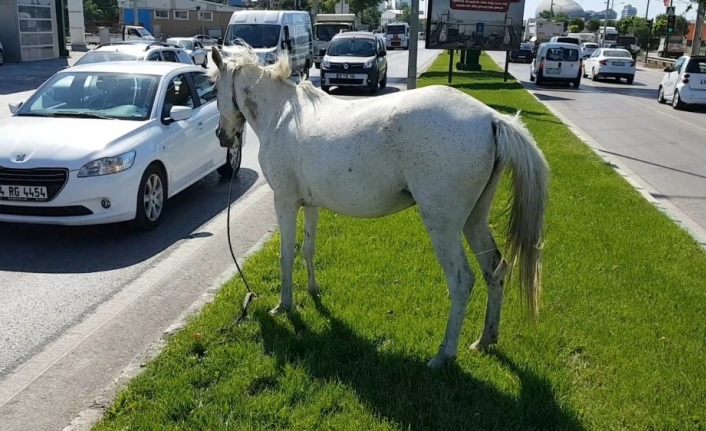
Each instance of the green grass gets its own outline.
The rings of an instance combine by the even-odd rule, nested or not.
[[[544,264],[544,292],[539,322],[531,329],[519,308],[517,288],[514,283],[506,296],[499,345],[487,354],[473,353],[466,348],[480,334],[487,292],[480,276],[472,295],[457,361],[436,372],[425,368],[442,338],[449,305],[444,279],[415,209],[382,219],[359,220],[322,212],[317,255],[318,279],[324,293],[320,307],[306,294],[306,270],[299,252],[295,268],[295,300],[299,309],[287,316],[270,317],[266,311],[277,303],[279,291],[278,236],[245,264],[245,272],[261,298],[254,303],[250,318],[237,327],[230,324],[238,313],[245,288],[238,279],[228,283],[205,311],[171,339],[165,351],[120,394],[96,429],[371,430],[462,430],[477,429],[516,430],[704,430],[706,398],[706,253],[683,231],[641,197],[515,81],[504,83],[498,67],[484,54],[482,73],[455,73],[453,85],[501,111],[513,114],[518,107],[552,167]],[[420,86],[446,83],[447,56],[443,54],[419,82]],[[500,205],[508,199],[506,181],[499,191],[491,222],[500,225]]]

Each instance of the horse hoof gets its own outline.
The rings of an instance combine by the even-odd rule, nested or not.
[[[285,313],[288,311],[288,307],[285,306],[281,304],[278,304],[277,306],[269,311],[269,314],[275,316],[273,315],[277,315]]]
[[[427,363],[427,366],[432,369],[437,369],[441,368],[444,364],[454,359],[454,358],[448,355],[443,353],[439,353],[432,359]]]
[[[316,297],[320,296],[320,290],[318,286],[319,285],[310,285],[308,288],[308,290],[309,294]]]
[[[493,341],[494,340],[488,340],[478,339],[477,341],[473,343],[470,347],[471,350],[478,351],[483,351],[487,350],[490,346],[497,344],[497,340]]]

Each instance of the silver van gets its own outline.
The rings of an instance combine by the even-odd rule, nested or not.
[[[293,75],[302,73],[308,78],[310,69],[313,63],[313,30],[310,16],[306,11],[283,10],[241,10],[233,13],[222,41],[222,49],[226,54],[230,51],[237,50],[235,39],[241,39],[253,48],[264,64],[274,63],[281,52],[286,52],[289,57]]]

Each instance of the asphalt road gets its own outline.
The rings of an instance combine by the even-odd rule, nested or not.
[[[594,82],[590,79],[583,79],[578,90],[560,85],[538,87],[529,81],[529,65],[510,63],[509,72],[544,103],[561,113],[578,127],[582,134],[589,136],[602,145],[607,153],[615,157],[628,167],[652,190],[651,194],[659,201],[667,201],[689,217],[702,228],[706,228],[706,109],[687,111],[676,111],[669,104],[662,105],[657,102],[658,87],[664,73],[658,69],[651,69],[639,65],[632,86],[610,80]],[[495,60],[504,68],[504,53],[490,53]]]
[[[103,388],[138,350],[151,342],[200,295],[232,266],[227,250],[227,241],[223,226],[229,184],[214,173],[173,198],[165,208],[164,220],[159,229],[147,233],[134,231],[122,224],[87,227],[65,227],[30,225],[0,224],[0,375],[0,422],[12,429],[44,429],[62,423],[86,407],[98,387]],[[112,332],[98,324],[86,331],[88,337],[93,331],[106,330],[106,337],[117,337],[109,347],[93,347],[84,355],[79,354],[80,346],[74,349],[70,364],[61,366],[72,369],[79,378],[71,379],[72,389],[63,388],[55,382],[66,374],[57,369],[54,377],[34,380],[30,377],[36,361],[51,363],[36,376],[51,375],[53,362],[69,356],[47,355],[81,326],[129,291],[149,292],[146,280],[163,290],[150,296],[151,305],[137,294],[130,300],[146,309],[124,320]],[[242,255],[276,224],[270,200],[261,192],[266,185],[257,160],[259,142],[251,128],[247,134],[241,171],[234,184],[233,211],[237,213],[240,203],[256,195],[264,195],[241,209],[242,214],[233,217],[235,228],[233,239],[237,255]],[[379,91],[375,97],[406,89],[408,51],[390,51],[389,56],[388,88]],[[20,93],[12,93],[7,84],[0,86],[0,102],[25,99],[28,87],[19,86]],[[343,98],[370,97],[366,90],[333,88],[331,94]],[[418,59],[420,68],[434,59],[436,52],[420,49]],[[151,315],[174,308],[161,322]],[[198,252],[189,252],[190,243],[203,243]],[[311,81],[318,85],[318,70],[311,68]],[[65,401],[58,404],[52,402],[51,390]],[[0,70],[0,81],[8,82],[7,72]],[[24,408],[35,412],[31,419],[22,413]],[[4,105],[0,110],[0,118],[9,115]],[[41,84],[41,79],[35,79],[35,86]],[[133,333],[145,330],[141,337]],[[113,306],[117,314],[122,308]]]

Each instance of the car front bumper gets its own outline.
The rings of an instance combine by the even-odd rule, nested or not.
[[[137,195],[142,172],[136,165],[123,172],[109,175],[84,178],[77,178],[77,171],[70,171],[67,179],[60,191],[50,201],[37,202],[0,200],[0,222],[42,224],[74,226],[102,224],[127,221],[135,218]],[[106,202],[110,202],[108,208],[103,207]]]
[[[333,86],[362,87],[366,87],[368,86],[377,79],[377,70],[371,67],[367,69],[355,67],[357,68],[341,69],[321,69],[321,75],[322,85],[327,86]]]

